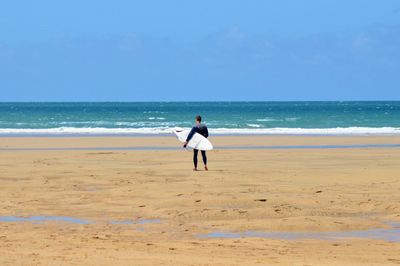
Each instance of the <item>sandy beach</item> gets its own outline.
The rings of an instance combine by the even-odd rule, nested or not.
[[[380,147],[369,148],[291,149],[235,149],[234,146],[251,146],[400,144],[400,136],[220,136],[211,138],[216,147],[230,147],[209,152],[209,171],[192,172],[191,153],[184,150],[118,150],[127,147],[176,147],[179,143],[172,137],[0,137],[0,265],[276,265],[400,265],[400,176],[400,148]],[[59,150],[44,150],[55,147]]]

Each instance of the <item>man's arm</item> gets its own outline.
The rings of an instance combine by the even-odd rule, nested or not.
[[[197,127],[193,127],[188,135],[187,140],[186,138],[186,142],[189,142],[193,136],[197,131]]]
[[[196,132],[198,131],[197,127],[193,127],[188,135],[188,136],[185,143],[184,144],[183,146],[185,149],[188,143]]]
[[[208,128],[206,126],[205,128],[205,132],[203,133],[205,133],[204,137],[207,138],[208,138],[209,134],[208,132]]]

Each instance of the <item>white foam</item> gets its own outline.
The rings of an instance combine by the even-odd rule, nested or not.
[[[261,122],[272,122],[279,121],[279,120],[272,118],[267,117],[265,118],[256,119],[256,121]]]
[[[262,126],[258,124],[248,124],[246,125],[252,128],[259,128]]]
[[[118,135],[141,134],[163,134],[170,133],[170,127],[164,127],[150,128],[146,127],[140,128],[102,128],[98,127],[94,128],[87,128],[65,127],[60,127],[58,128],[36,129],[0,129],[0,134],[7,135],[5,134],[14,135],[22,134],[33,135],[94,135]]]
[[[400,128],[388,127],[373,128],[371,127],[349,127],[343,128],[337,127],[339,128],[224,128],[210,129],[210,133],[215,134],[246,134],[257,135],[255,134],[264,135],[400,135]]]
[[[240,135],[400,135],[400,128],[388,127],[381,127],[377,128],[369,127],[349,127],[345,128],[210,128],[209,130],[211,135],[237,134]],[[100,127],[90,128],[65,127],[41,129],[0,129],[0,135],[126,135],[143,134],[147,135],[170,134],[172,127],[152,127],[130,128],[104,128]]]

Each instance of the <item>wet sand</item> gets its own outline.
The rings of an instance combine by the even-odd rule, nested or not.
[[[400,243],[395,240],[366,238],[351,234],[347,237],[343,232],[377,229],[391,229],[395,223],[400,223],[400,148],[353,148],[355,149],[219,150],[209,152],[210,171],[191,172],[191,152],[170,150],[128,151],[114,150],[0,151],[0,265],[110,265],[260,265],[400,265]],[[173,146],[178,144],[172,137],[9,137],[0,138],[0,148],[74,148],[160,146]],[[400,137],[394,136],[371,137],[247,136],[212,137],[215,146],[315,145],[399,144]],[[338,238],[324,239],[317,235],[341,231]],[[281,237],[281,232],[286,232],[308,236],[289,239]],[[235,237],[206,237],[223,232]],[[250,232],[262,232],[258,236]]]

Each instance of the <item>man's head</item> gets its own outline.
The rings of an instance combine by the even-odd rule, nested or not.
[[[202,119],[200,115],[197,115],[195,119],[196,124],[200,124]]]

